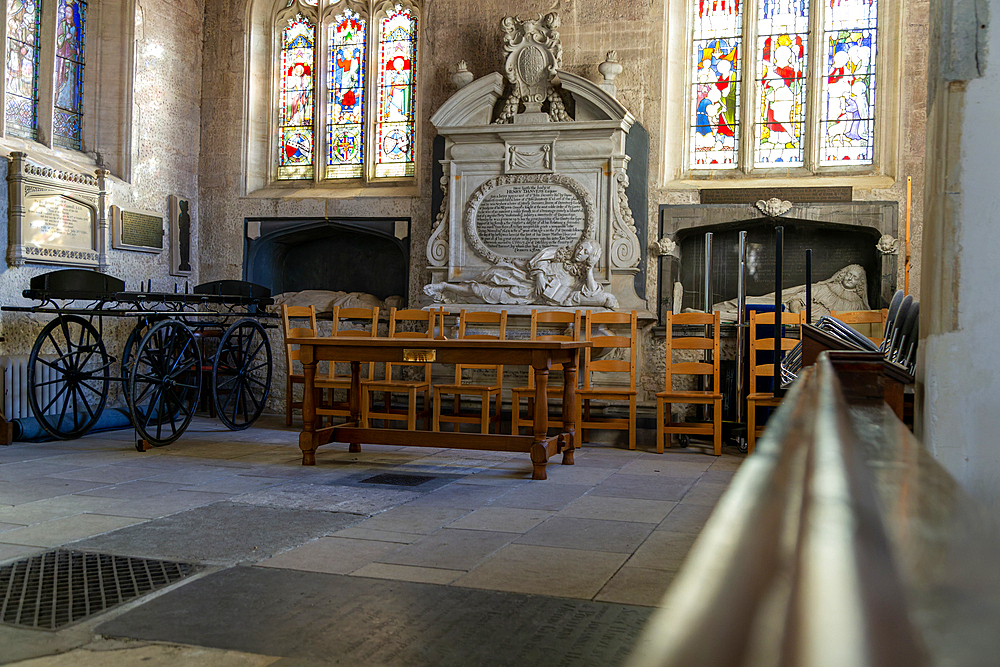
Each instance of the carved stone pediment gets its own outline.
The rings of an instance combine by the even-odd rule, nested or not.
[[[571,120],[567,115],[561,98],[554,85],[558,83],[557,71],[562,62],[562,48],[558,32],[559,20],[557,13],[550,13],[535,19],[522,19],[518,17],[505,17],[501,23],[504,34],[504,47],[506,55],[505,68],[506,76],[512,87],[497,123],[512,123],[521,121],[528,122],[562,121]],[[542,105],[548,101],[547,115],[542,112]],[[525,111],[519,111],[522,104]]]

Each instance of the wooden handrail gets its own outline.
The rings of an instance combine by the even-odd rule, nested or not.
[[[824,353],[814,367],[805,370],[784,400],[753,454],[743,463],[690,552],[657,613],[651,619],[630,661],[630,667],[832,666],[871,667],[930,664],[920,636],[909,618],[906,592],[880,512],[875,483],[867,458],[869,449],[857,436],[852,411],[844,400],[835,369]]]

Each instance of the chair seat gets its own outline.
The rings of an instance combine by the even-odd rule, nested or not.
[[[547,386],[547,394],[554,396],[561,396],[564,391],[564,387],[560,385],[558,386]],[[529,386],[515,387],[510,390],[513,392],[522,394],[529,393],[533,394],[535,391],[535,386]]]
[[[404,381],[406,380],[362,380],[362,387],[369,390],[374,390],[398,388],[410,389],[411,388],[429,388],[430,383],[426,381],[420,380]]]
[[[623,397],[627,398],[638,395],[636,390],[620,389],[599,388],[597,389],[577,389],[577,396],[584,396],[589,399],[594,398],[614,398]]]
[[[491,385],[434,385],[435,391],[442,393],[455,393],[459,394],[472,393],[478,393],[487,391],[492,392],[500,390],[500,387]]]
[[[677,402],[684,402],[690,400],[717,400],[722,398],[722,394],[718,392],[693,390],[691,391],[663,391],[655,394],[656,398],[669,398],[676,399]]]
[[[777,397],[771,392],[756,392],[747,396],[747,399],[759,403],[774,400],[776,405],[781,403],[781,398]]]

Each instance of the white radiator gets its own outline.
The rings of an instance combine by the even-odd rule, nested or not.
[[[12,355],[10,356],[0,356],[0,390],[2,390],[2,407],[4,416],[7,420],[33,417],[28,400],[28,355]],[[35,388],[40,407],[47,405],[63,383],[59,382]],[[48,366],[38,363],[36,367],[36,382],[43,383],[57,379],[57,373]],[[50,414],[58,411],[60,401],[56,401],[46,412]],[[41,355],[47,360],[52,360],[57,355]]]

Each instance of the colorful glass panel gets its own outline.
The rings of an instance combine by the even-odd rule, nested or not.
[[[807,47],[809,23],[808,0],[758,0],[756,59],[757,71],[756,119],[754,129],[754,167],[798,167],[804,164],[804,134],[806,106]]]
[[[415,109],[415,75],[417,22],[410,10],[397,5],[379,20],[379,50],[377,80],[378,96],[376,115],[375,178],[411,176],[415,173],[414,149]]]
[[[81,146],[82,108],[84,65],[85,26],[87,6],[83,0],[58,0],[57,17],[53,127],[53,143],[69,148],[79,150]]]
[[[742,14],[739,0],[700,0],[694,27],[694,67],[692,93],[691,155],[690,162],[691,169],[735,169],[738,165],[740,88],[741,78],[740,53],[742,45]]]
[[[313,156],[314,152],[314,80],[313,73],[315,46],[315,26],[307,19],[297,14],[281,32],[281,47],[279,97],[279,144],[278,179],[312,179],[314,174]]]
[[[327,178],[355,178],[362,176],[364,149],[364,117],[366,50],[366,20],[348,9],[336,19],[330,34],[328,78],[327,131]]]
[[[5,109],[6,131],[11,135],[34,139],[37,135],[38,70],[40,43],[40,9],[38,0],[7,0],[7,41]]]
[[[826,10],[824,25],[824,72],[822,102],[820,164],[827,165],[872,164],[874,159],[875,117],[877,0],[835,0]]]

